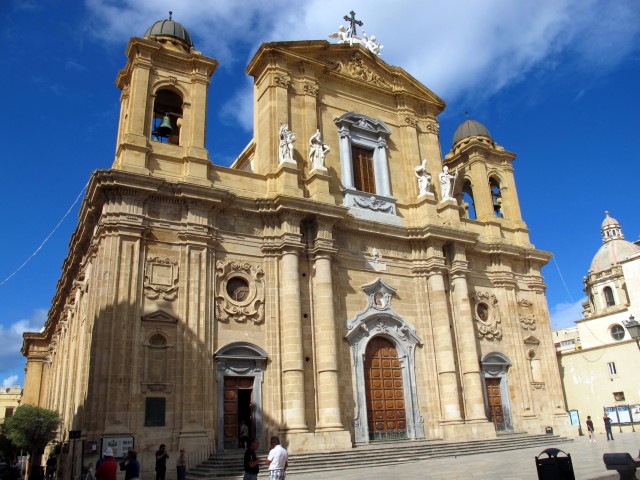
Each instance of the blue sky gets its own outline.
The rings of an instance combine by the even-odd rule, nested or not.
[[[597,1],[593,0],[448,0],[353,0],[273,1],[214,0],[83,0],[6,0],[0,4],[0,45],[4,99],[1,154],[3,186],[0,197],[4,228],[0,243],[0,381],[5,385],[23,383],[24,360],[19,352],[23,330],[40,330],[46,318],[77,219],[78,203],[36,255],[30,258],[60,221],[83,190],[93,170],[112,167],[121,92],[114,85],[117,73],[125,64],[125,47],[130,36],[140,36],[157,20],[167,18],[169,9],[190,32],[197,49],[221,62],[210,87],[207,146],[213,163],[227,166],[242,150],[252,136],[251,82],[243,70],[262,41],[325,39],[343,23],[342,17],[352,8],[364,23],[363,29],[384,44],[382,60],[402,67],[446,101],[448,109],[439,117],[443,154],[449,151],[454,130],[465,120],[465,112],[487,126],[496,142],[518,155],[514,165],[522,212],[536,247],[554,253],[554,260],[543,270],[553,327],[569,326],[579,317],[583,278],[601,242],[600,227],[606,209],[621,223],[627,240],[638,240],[640,233],[637,206],[640,117],[640,3],[636,0]],[[25,266],[11,276],[29,258]]]

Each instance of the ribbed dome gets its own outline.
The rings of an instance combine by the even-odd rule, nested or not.
[[[166,36],[178,39],[190,47],[194,47],[189,33],[181,24],[172,20],[171,16],[172,12],[171,11],[168,20],[161,20],[154,23],[145,33],[142,37],[147,38],[157,36]]]
[[[483,136],[487,137],[492,140],[491,136],[487,128],[482,124],[474,120],[468,119],[458,127],[454,134],[453,141],[453,145],[466,138],[474,136]]]
[[[640,246],[625,240],[621,227],[617,220],[609,216],[609,212],[607,210],[606,216],[602,224],[601,229],[603,240],[603,244],[598,251],[592,261],[590,269],[591,273],[597,273],[608,270],[614,265],[634,254],[640,252]]]

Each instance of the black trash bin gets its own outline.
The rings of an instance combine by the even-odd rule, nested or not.
[[[569,454],[556,448],[549,448],[542,451],[539,455],[535,457],[538,476],[538,480],[575,480],[575,478],[571,458]],[[560,452],[565,456],[557,456]],[[541,458],[545,453],[547,458]]]

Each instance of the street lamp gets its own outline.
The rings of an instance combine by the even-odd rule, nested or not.
[[[629,320],[623,322],[625,326],[629,332],[630,336],[635,340],[640,350],[640,322],[636,321],[633,315],[630,315]]]

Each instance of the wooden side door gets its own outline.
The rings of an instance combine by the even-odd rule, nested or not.
[[[383,337],[374,337],[366,347],[364,370],[369,434],[370,439],[395,438],[406,438],[406,415],[402,374],[402,370],[396,349],[392,342]]]
[[[504,427],[504,415],[500,387],[501,378],[486,378],[485,380],[487,395],[491,418],[496,427],[500,429]]]
[[[224,417],[224,444],[225,448],[237,448],[240,444],[240,434],[239,430],[240,422],[243,421],[249,426],[251,436],[255,434],[253,426],[252,408],[251,397],[254,377],[224,377],[224,403],[223,407]]]

